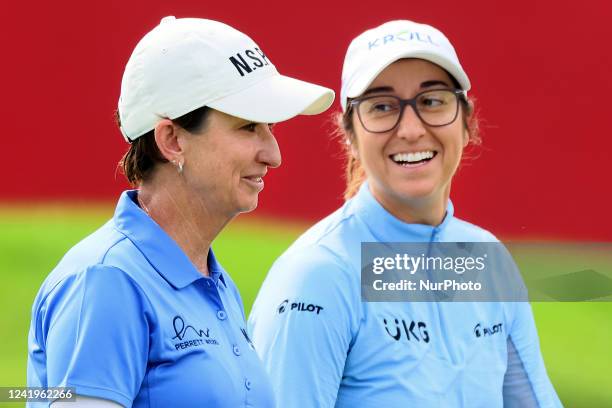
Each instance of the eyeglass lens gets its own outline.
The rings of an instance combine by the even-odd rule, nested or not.
[[[403,111],[408,105],[412,105],[416,110],[418,117],[426,124],[430,126],[443,126],[452,123],[456,118],[458,110],[458,101],[457,94],[450,90],[433,90],[421,93],[411,100],[402,101],[401,99],[395,96],[388,95],[374,96],[360,100],[358,106],[358,114],[364,128],[371,132],[385,132],[394,128],[398,123]]]

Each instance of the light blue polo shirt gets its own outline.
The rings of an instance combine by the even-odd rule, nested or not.
[[[250,342],[246,331],[243,307],[237,288],[210,251],[208,261],[210,277],[201,275],[177,244],[147,215],[136,205],[136,190],[122,193],[114,217],[102,227],[70,250],[44,282],[34,302],[29,335],[27,385],[47,387],[64,386],[76,387],[76,394],[113,400],[125,406],[144,407],[274,407],[273,396],[268,377]],[[45,406],[49,404],[33,404],[29,406]]]
[[[390,214],[376,201],[365,183],[355,197],[301,236],[273,265],[258,295],[249,319],[253,341],[270,375],[279,406],[307,408],[456,407],[522,407],[557,407],[561,405],[547,375],[540,352],[539,342],[530,306],[527,302],[504,303],[482,302],[361,302],[361,242],[495,242],[496,238],[488,232],[454,217],[450,201],[444,221],[437,227],[404,223]]]

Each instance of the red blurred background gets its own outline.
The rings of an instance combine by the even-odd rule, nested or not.
[[[435,25],[450,37],[474,86],[471,95],[477,99],[483,128],[483,147],[470,153],[478,158],[466,161],[455,180],[452,196],[457,215],[493,231],[500,237],[551,238],[612,241],[612,219],[607,215],[612,197],[609,166],[612,143],[609,127],[612,114],[612,48],[612,3],[602,0],[562,3],[527,0],[504,1],[370,2],[228,2],[140,0],[136,1],[107,0],[100,2],[10,2],[3,5],[3,22],[0,27],[3,60],[0,66],[4,92],[0,101],[4,115],[4,159],[0,162],[3,186],[0,192],[1,202],[114,200],[127,185],[115,165],[127,147],[114,123],[113,114],[118,97],[123,68],[136,42],[166,15],[209,18],[223,21],[251,35],[282,73],[330,86],[338,93],[343,55],[351,39],[361,31],[392,19],[406,18]],[[318,117],[302,117],[275,128],[283,155],[283,166],[270,172],[260,199],[259,214],[317,220],[342,203],[343,180],[342,161],[337,142],[331,138],[331,111]]]

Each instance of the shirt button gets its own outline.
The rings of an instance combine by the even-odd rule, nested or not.
[[[245,382],[245,386],[247,390],[250,390],[252,385],[250,381],[251,380],[246,379]]]
[[[226,312],[222,310],[218,310],[217,312],[217,316],[219,320],[224,320],[228,317],[227,316]]]
[[[236,356],[240,356],[241,352],[239,347],[236,345],[234,345],[233,348],[233,352]]]

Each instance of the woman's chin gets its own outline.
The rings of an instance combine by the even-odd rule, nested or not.
[[[402,183],[394,188],[395,195],[403,201],[408,201],[406,202],[414,201],[431,200],[436,198],[436,196],[440,195],[440,189],[433,183],[424,181],[422,182],[416,182],[412,181],[403,183]]]
[[[258,197],[256,196],[253,198],[251,198],[247,200],[241,200],[241,202],[239,206],[238,207],[238,213],[248,213],[253,211],[257,208],[258,204]]]

